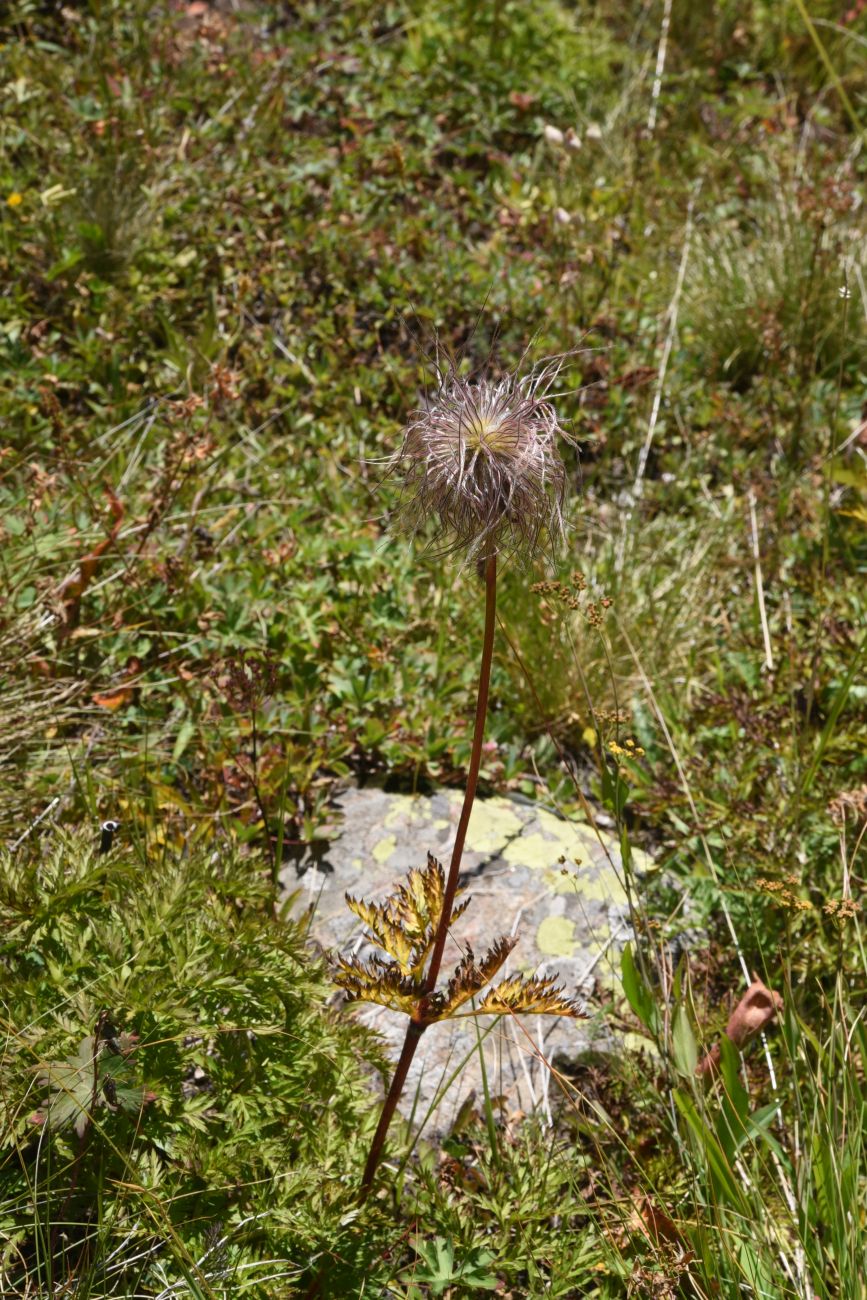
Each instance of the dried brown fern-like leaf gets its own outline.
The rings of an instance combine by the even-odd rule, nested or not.
[[[335,983],[345,991],[349,1002],[363,1001],[375,1003],[411,1015],[415,1012],[420,994],[418,981],[403,971],[397,962],[387,962],[375,954],[365,961],[354,958],[338,958],[334,964],[332,975]]]
[[[350,909],[362,922],[368,930],[370,939],[396,962],[406,974],[410,971],[413,952],[413,943],[393,917],[389,909],[391,900],[387,900],[385,904],[379,905],[355,898],[347,893],[346,900]]]
[[[405,884],[401,884],[380,904],[374,904],[346,895],[347,904],[368,929],[371,939],[397,963],[405,975],[420,975],[435,938],[443,907],[445,880],[442,865],[429,853],[425,868],[412,868]],[[451,920],[457,919],[468,906],[468,898],[453,909]]]
[[[477,965],[473,951],[469,946],[443,993],[431,1001],[431,1018],[442,1019],[453,1015],[457,1009],[481,991],[497,973],[517,943],[517,936],[503,936],[498,939]]]
[[[573,1000],[567,997],[562,989],[558,986],[554,977],[531,977],[514,976],[506,979],[489,991],[476,1011],[468,1014],[544,1014],[584,1018],[584,1014]]]

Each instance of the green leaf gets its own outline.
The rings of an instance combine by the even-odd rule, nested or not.
[[[741,1058],[738,1050],[726,1034],[722,1034],[719,1041],[720,1053],[720,1070],[725,1094],[741,1121],[745,1121],[748,1111],[749,1099],[740,1077]]]
[[[460,1261],[456,1260],[452,1243],[437,1235],[431,1242],[419,1241],[415,1248],[420,1262],[413,1268],[413,1281],[430,1286],[432,1295],[441,1296],[448,1288],[459,1284],[468,1291],[472,1288],[478,1290],[495,1290],[498,1285],[498,1279],[489,1269],[495,1258],[492,1253],[480,1248],[472,1248]]]
[[[750,1242],[745,1240],[741,1242],[739,1253],[739,1262],[741,1270],[748,1281],[750,1294],[760,1297],[771,1296],[779,1292],[776,1285],[777,1279],[777,1264],[774,1260],[774,1268],[770,1269],[765,1259],[761,1257]]]
[[[49,1098],[42,1111],[44,1122],[52,1128],[61,1129],[71,1125],[79,1137],[83,1134],[92,1117],[91,1112],[98,1099],[98,1068],[94,1063],[94,1038],[89,1035],[81,1040],[75,1054],[62,1061],[48,1063],[40,1067],[43,1081],[49,1089]]]
[[[172,755],[172,764],[177,763],[185,751],[196,730],[195,723],[187,716],[180,727],[175,742]]]
[[[746,1216],[748,1212],[748,1207],[724,1151],[717,1138],[699,1114],[692,1098],[677,1088],[674,1093],[675,1101],[679,1110],[686,1120],[706,1160],[710,1180],[719,1198],[727,1201]]]
[[[99,1061],[99,1081],[101,1097],[110,1108],[120,1110],[133,1115],[139,1115],[148,1097],[147,1091],[137,1079],[134,1065],[128,1058],[104,1053]]]
[[[745,1125],[749,1107],[749,1098],[740,1078],[740,1054],[727,1035],[723,1034],[720,1039],[720,1070],[722,1089],[720,1108],[715,1120],[715,1130],[726,1159],[731,1162],[748,1135]]]
[[[69,252],[57,262],[52,265],[45,274],[46,281],[51,282],[75,267],[84,259],[84,250],[78,249]]]
[[[147,1099],[147,1092],[138,1080],[134,1062],[122,1050],[118,1053],[106,1051],[104,1042],[99,1044],[94,1051],[94,1037],[89,1035],[81,1040],[74,1054],[62,1061],[46,1063],[38,1067],[43,1082],[49,1091],[47,1100],[37,1113],[37,1120],[58,1131],[71,1125],[80,1137],[100,1106],[138,1115]],[[118,1042],[125,1043],[129,1036],[121,1035]]]
[[[672,1045],[675,1064],[682,1073],[690,1077],[694,1075],[698,1059],[698,1052],[697,1045],[686,1007],[682,1004],[675,1009],[672,1031]]]
[[[433,1242],[421,1242],[416,1250],[423,1265],[417,1274],[417,1279],[428,1283],[434,1295],[441,1295],[453,1279],[453,1268],[454,1258],[451,1244],[438,1236]]]
[[[867,472],[861,464],[856,462],[850,465],[842,461],[836,461],[831,468],[831,477],[834,482],[867,491]]]
[[[631,1008],[642,1024],[654,1034],[658,1032],[659,1024],[659,1013],[651,992],[638,969],[635,962],[631,944],[626,944],[621,959],[621,975],[624,992]]]

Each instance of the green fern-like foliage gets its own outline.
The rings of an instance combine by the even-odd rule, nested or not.
[[[347,895],[347,904],[366,926],[369,938],[386,956],[376,952],[365,958],[337,957],[333,963],[333,980],[345,991],[348,1002],[367,1001],[408,1014],[422,1027],[459,1015],[532,1013],[579,1017],[581,1011],[551,979],[511,977],[487,993],[479,1006],[467,1011],[460,1008],[483,992],[502,967],[517,942],[517,937],[500,936],[479,960],[469,946],[443,991],[425,992],[425,969],[442,912],[446,880],[442,866],[429,852],[425,868],[411,870],[407,878],[382,904],[373,904]],[[471,900],[465,899],[453,909],[451,921],[462,915]]]
[[[187,1294],[192,1259],[211,1280],[202,1296],[294,1296],[297,1279],[323,1239],[329,1250],[355,1250],[341,1221],[358,1183],[375,1117],[367,1077],[383,1060],[371,1033],[328,1007],[331,982],[306,945],[303,926],[276,913],[269,883],[250,860],[227,849],[216,863],[208,849],[146,858],[124,843],[102,858],[90,829],[78,836],[56,829],[11,854],[0,847],[0,974],[4,1030],[0,1043],[0,1201],[2,1208],[0,1291],[4,1295],[53,1295],[51,1276],[72,1276],[86,1259],[90,1287],[75,1290],[91,1298]],[[56,1243],[57,1260],[45,1262],[41,1242]],[[253,1279],[277,1272],[280,1278],[254,1290]],[[213,1245],[223,1237],[229,1243],[224,1261]],[[34,1194],[43,1221],[34,1223]]]

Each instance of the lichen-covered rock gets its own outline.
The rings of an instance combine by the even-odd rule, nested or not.
[[[467,942],[478,955],[500,934],[517,934],[520,940],[504,970],[557,975],[567,992],[582,1001],[596,982],[615,983],[621,946],[629,936],[628,909],[617,838],[597,826],[566,820],[531,803],[502,797],[477,800],[470,823],[460,882],[473,900],[447,945],[443,975],[456,964]],[[337,803],[343,820],[336,836],[314,862],[284,870],[284,887],[298,891],[295,910],[312,909],[311,936],[324,947],[347,953],[366,949],[363,928],[345,904],[345,891],[379,902],[410,867],[423,865],[429,850],[447,867],[462,799],[460,792],[442,791],[430,797],[386,793],[376,788],[346,790]],[[546,1062],[577,1057],[594,1040],[605,1039],[605,1028],[595,1019],[576,1021],[535,1017],[461,1019],[430,1027],[420,1042],[402,1104],[418,1121],[431,1111],[436,1129],[446,1129],[471,1090],[483,1096],[478,1037],[482,1036],[489,1090],[511,1110],[547,1105],[552,1083]],[[406,1018],[379,1007],[361,1005],[355,1013],[382,1033],[395,1057],[403,1039]],[[646,855],[633,852],[633,866],[640,873],[648,867]]]

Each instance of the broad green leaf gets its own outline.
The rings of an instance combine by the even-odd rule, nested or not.
[[[463,1258],[456,1260],[453,1244],[438,1235],[433,1241],[419,1241],[415,1248],[420,1262],[413,1270],[413,1281],[429,1285],[432,1295],[441,1296],[450,1288],[460,1284],[462,1291],[497,1289],[498,1278],[491,1273],[489,1267],[494,1261],[493,1253],[477,1247],[469,1250]]]
[[[186,717],[180,727],[175,742],[172,755],[172,763],[177,763],[185,751],[190,741],[195,734],[196,728],[195,724],[191,718]]]
[[[720,1070],[725,1094],[739,1119],[743,1122],[748,1114],[749,1099],[740,1077],[741,1058],[739,1052],[727,1035],[723,1034],[720,1038]]]
[[[81,1040],[75,1053],[65,1060],[48,1063],[38,1067],[42,1079],[49,1090],[49,1096],[38,1114],[48,1126],[58,1130],[71,1125],[80,1137],[100,1107],[139,1114],[147,1096],[146,1091],[137,1079],[136,1067],[128,1055],[111,1053],[101,1044],[94,1056],[94,1038],[89,1035]]]
[[[81,1040],[75,1053],[65,1060],[40,1066],[42,1077],[49,1090],[49,1097],[44,1110],[45,1123],[59,1130],[71,1125],[79,1136],[83,1134],[91,1117],[91,1112],[98,1099],[98,1068],[94,1062],[94,1039],[89,1035]]]
[[[715,1119],[715,1130],[726,1159],[731,1161],[748,1135],[745,1125],[749,1107],[749,1098],[740,1078],[741,1055],[726,1034],[720,1037],[720,1104]]]
[[[626,944],[621,959],[621,975],[624,992],[631,1008],[643,1025],[654,1034],[659,1030],[659,1012],[652,995],[635,963],[631,944]]]
[[[694,1075],[698,1059],[698,1053],[697,1044],[685,1005],[681,1004],[676,1007],[673,1019],[672,1036],[672,1045],[675,1064],[682,1073],[690,1077]]]
[[[760,1255],[749,1241],[745,1240],[741,1242],[739,1254],[739,1265],[748,1283],[750,1294],[759,1297],[771,1297],[779,1294],[779,1288],[775,1285],[778,1266],[775,1261],[774,1272],[769,1268],[765,1259]]]

